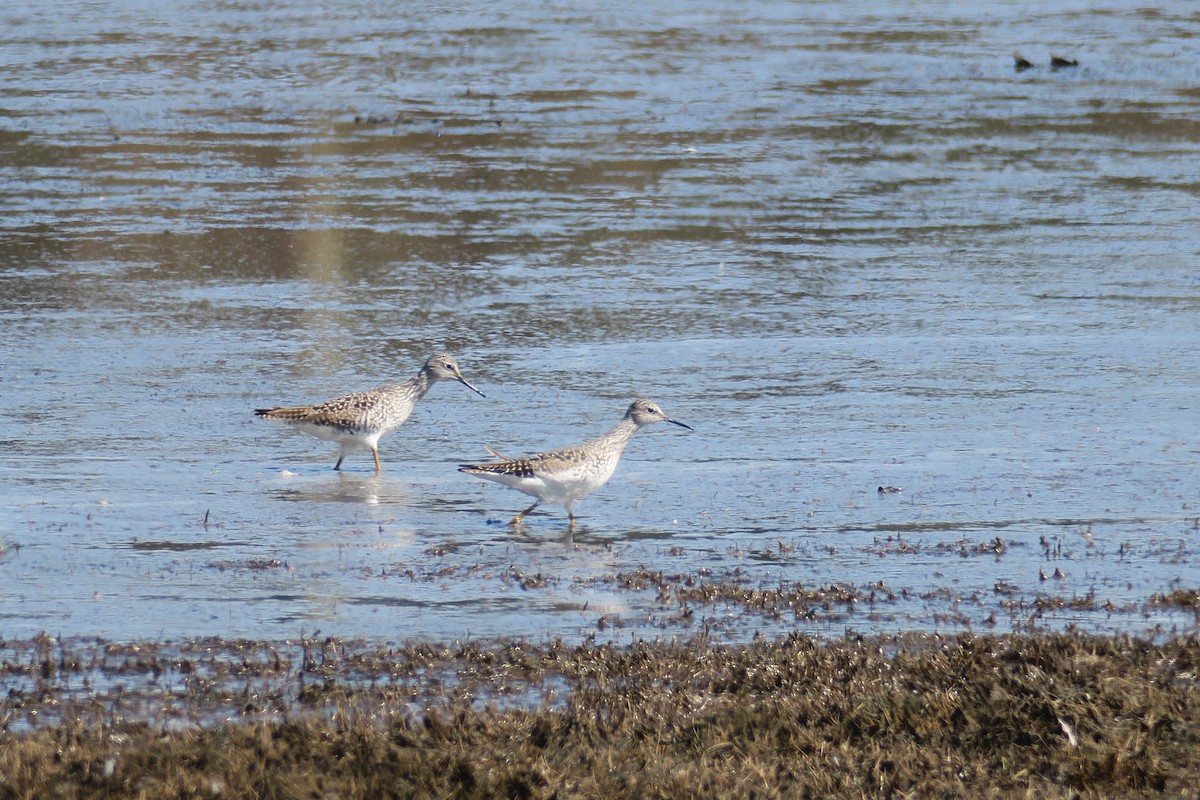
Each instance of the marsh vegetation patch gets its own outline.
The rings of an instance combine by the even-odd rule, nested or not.
[[[1158,796],[1196,797],[1200,779],[1200,641],[1190,638],[1162,642],[1077,635],[911,636],[819,642],[801,635],[737,645],[718,644],[704,637],[627,645],[503,641],[387,646],[313,637],[292,642],[202,641],[135,645],[49,639],[3,643],[0,666],[10,691],[0,704],[0,791],[6,796],[301,797],[675,797],[690,793],[727,797],[920,795],[1001,797]]]

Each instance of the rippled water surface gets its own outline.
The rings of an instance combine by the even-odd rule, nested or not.
[[[289,637],[304,631],[395,640],[489,635],[651,637],[708,630],[715,634],[974,629],[1195,630],[1193,613],[1157,600],[1198,587],[1196,398],[1200,341],[1200,69],[1193,53],[1200,19],[1194,3],[1128,4],[699,3],[511,4],[82,3],[0,12],[0,635]],[[636,436],[611,483],[577,507],[582,523],[570,534],[561,508],[531,516],[523,534],[504,524],[529,498],[455,472],[457,463],[573,443],[608,429],[635,396],[651,396],[696,431],[655,425]],[[382,446],[383,475],[361,450],[337,474],[333,446],[253,418],[254,407],[312,401],[409,377],[432,351],[446,348],[488,398],[442,383]],[[661,573],[682,584],[727,583],[743,589],[852,588],[870,600],[769,613],[732,599],[690,604],[629,577]],[[1052,51],[1080,64],[1051,70]],[[1016,72],[1014,49],[1038,65]]]

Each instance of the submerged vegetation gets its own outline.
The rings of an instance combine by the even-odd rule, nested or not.
[[[67,797],[399,798],[404,797],[853,797],[948,796],[1009,797],[1200,796],[1200,641],[1189,637],[1154,643],[1132,638],[1059,634],[980,636],[966,634],[951,638],[928,635],[821,642],[799,635],[741,645],[716,644],[705,638],[628,645],[504,642],[389,647],[315,637],[294,642],[203,641],[141,645],[40,639],[0,644],[0,676],[8,690],[0,705],[0,798]]]

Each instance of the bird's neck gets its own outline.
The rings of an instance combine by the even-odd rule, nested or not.
[[[435,381],[430,376],[426,370],[421,370],[418,374],[404,382],[401,386],[413,397],[414,402],[421,399],[430,389]]]
[[[614,448],[617,453],[621,453],[635,432],[637,432],[639,426],[629,418],[622,418],[611,430],[599,437],[596,441],[600,441],[608,443]]]

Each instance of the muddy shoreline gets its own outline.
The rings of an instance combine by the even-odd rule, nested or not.
[[[1075,634],[914,635],[820,641],[800,635],[730,646],[704,636],[632,644],[502,641],[391,645],[320,637],[286,642],[222,641],[135,644],[46,638],[1,644],[0,669],[7,692],[0,705],[0,797],[609,797],[960,796],[1009,797],[1198,796],[1200,781],[1200,642],[1194,636],[1163,641]]]

